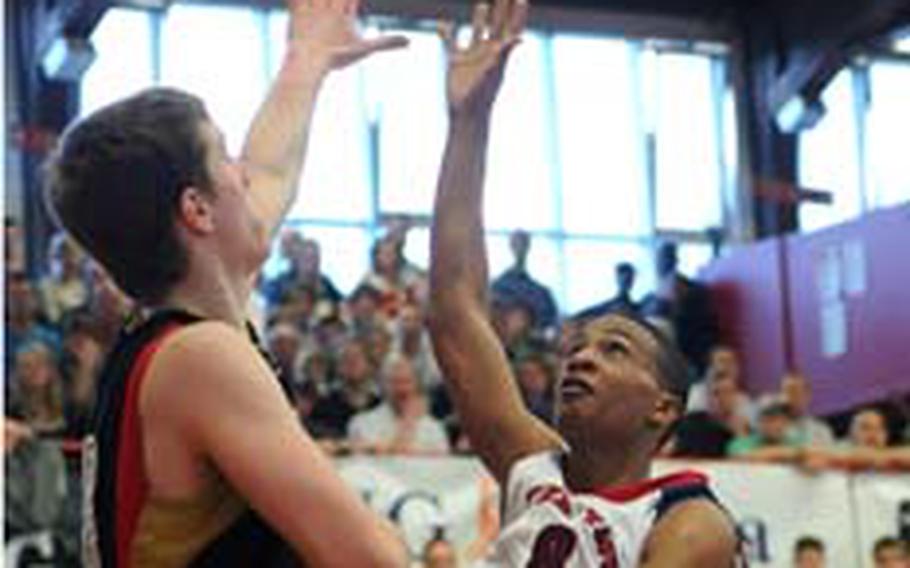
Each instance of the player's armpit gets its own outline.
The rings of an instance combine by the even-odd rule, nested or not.
[[[639,568],[733,568],[738,551],[738,542],[731,519],[714,503],[706,499],[694,499],[675,506],[666,513],[655,525],[647,539]]]
[[[405,551],[393,529],[370,510],[336,473],[331,462],[302,428],[270,369],[241,331],[212,321],[187,327],[161,348],[151,368],[144,399],[149,412],[168,417],[179,435],[184,436],[202,462],[209,462],[251,506],[305,558],[308,564],[322,566],[405,566]]]

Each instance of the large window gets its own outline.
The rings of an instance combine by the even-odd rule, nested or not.
[[[81,93],[81,113],[87,114],[105,105],[153,85],[155,80],[155,71],[150,51],[152,36],[152,19],[145,11],[121,9],[110,9],[94,32],[91,39],[97,53],[97,58],[83,77]]]
[[[509,266],[508,232],[521,227],[534,235],[529,267],[534,277],[551,287],[563,312],[571,313],[614,293],[613,268],[617,262],[630,261],[640,269],[635,294],[640,296],[654,288],[652,254],[658,236],[668,231],[694,237],[681,248],[685,267],[694,271],[710,257],[698,233],[721,223],[722,200],[731,168],[730,143],[719,123],[733,108],[724,80],[725,57],[687,52],[659,52],[643,42],[611,37],[530,31],[515,52],[494,113],[485,203],[491,277]],[[318,104],[311,130],[311,142],[298,197],[287,224],[322,243],[325,268],[344,290],[352,289],[367,269],[369,246],[387,215],[408,214],[418,219],[405,250],[414,263],[426,267],[429,234],[421,220],[429,216],[446,130],[443,50],[436,35],[418,26],[396,29],[383,19],[384,31],[407,34],[412,43],[407,50],[385,54],[331,77]],[[283,59],[287,20],[284,11],[177,3],[164,15],[111,8],[92,40],[101,54],[82,86],[84,113],[145,86],[156,84],[176,86],[201,96],[228,139],[230,151],[238,152],[257,107]],[[272,260],[265,270],[276,271],[281,264]],[[678,112],[679,101],[686,100],[686,113]]]
[[[907,139],[910,132],[910,110],[907,105],[910,100],[910,63],[877,63],[869,69],[869,93],[867,141],[868,145],[867,158],[868,162],[866,183],[872,205],[885,206],[910,200],[910,169],[907,165]]]
[[[855,216],[861,211],[859,157],[857,151],[858,132],[857,127],[856,103],[852,86],[852,72],[843,70],[834,80],[822,97],[827,110],[826,116],[815,128],[801,135],[799,151],[799,175],[801,184],[811,188],[832,192],[833,204],[804,204],[800,210],[800,222],[803,229],[812,230],[833,223],[841,222]]]
[[[660,228],[699,231],[708,226],[719,226],[721,222],[721,202],[719,195],[722,162],[719,158],[719,99],[715,83],[715,67],[711,59],[700,55],[670,53],[657,55],[656,68],[656,114],[655,121],[656,157],[657,223]]]
[[[163,22],[161,36],[161,84],[181,88],[199,96],[204,100],[211,116],[224,132],[230,152],[239,152],[244,136],[265,89],[264,56],[264,44],[261,32],[263,15],[255,10],[179,4],[172,7]]]
[[[910,172],[906,167],[905,136],[910,129],[910,115],[906,107],[910,94],[910,63],[874,61],[869,64],[851,66],[838,74],[821,97],[828,111],[816,127],[801,134],[799,148],[799,174],[801,186],[832,192],[833,204],[805,204],[800,207],[800,222],[803,229],[812,230],[849,220],[867,211],[910,201]]]
[[[430,32],[412,32],[406,34],[410,41],[409,49],[378,57],[368,63],[371,90],[377,101],[378,109],[379,205],[383,211],[395,213],[430,214],[438,169],[443,149],[446,120],[445,106],[443,49],[435,34]]]
[[[600,236],[617,235],[638,237],[650,234],[653,230],[649,217],[649,197],[644,156],[645,141],[639,124],[640,108],[636,102],[636,85],[632,45],[623,40],[573,36],[558,36],[552,40],[555,93],[556,139],[560,165],[560,179],[562,224],[567,232]]]
[[[493,116],[488,168],[485,209],[487,227],[494,229],[552,230],[556,228],[556,209],[554,205],[553,168],[553,153],[548,145],[546,64],[544,51],[546,46],[544,37],[534,34],[526,34],[520,49],[515,50],[508,67],[503,88],[500,92]]]

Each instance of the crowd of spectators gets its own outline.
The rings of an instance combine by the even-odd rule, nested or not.
[[[336,455],[357,454],[434,456],[470,452],[470,442],[462,435],[433,354],[425,324],[428,287],[425,272],[404,257],[406,227],[396,225],[373,243],[370,268],[348,296],[322,270],[319,243],[291,229],[282,235],[279,249],[286,269],[260,282],[259,322],[266,347],[291,392],[302,423],[326,451]],[[560,314],[550,290],[529,273],[526,262],[532,245],[530,235],[519,231],[511,236],[514,264],[491,282],[491,321],[514,367],[518,387],[529,409],[543,420],[553,422],[560,326],[617,311],[638,313],[677,339],[693,370],[688,409],[664,451],[667,456],[791,463],[810,470],[832,467],[910,470],[910,447],[889,429],[884,411],[871,405],[856,412],[844,437],[836,437],[830,425],[810,414],[811,382],[796,372],[781,378],[779,391],[752,396],[746,392],[738,350],[718,342],[706,287],[678,273],[675,245],[662,246],[657,257],[658,289],[638,300],[633,295],[636,272],[631,263],[616,266],[617,294],[575,315]],[[37,280],[26,276],[21,237],[14,222],[6,220],[6,300],[4,344],[6,409],[5,423],[7,538],[53,525],[65,528],[78,524],[78,441],[88,428],[97,378],[106,352],[133,306],[102,271],[62,234],[51,239],[46,274]],[[441,544],[427,554],[444,554]]]

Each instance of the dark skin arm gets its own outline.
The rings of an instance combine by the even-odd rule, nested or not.
[[[481,4],[474,9],[473,38],[469,47],[460,50],[455,44],[452,25],[440,29],[449,54],[447,88],[450,124],[438,185],[431,235],[430,306],[429,326],[437,358],[466,432],[472,444],[497,481],[504,484],[511,465],[525,455],[559,447],[563,444],[557,434],[527,411],[522,401],[504,351],[489,321],[486,296],[488,283],[487,261],[481,210],[491,109],[502,80],[509,51],[516,45],[526,17],[527,5],[524,1],[498,0],[492,8]]]

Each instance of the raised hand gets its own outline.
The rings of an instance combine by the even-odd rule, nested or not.
[[[373,39],[365,39],[360,35],[357,25],[357,13],[359,9],[360,0],[288,0],[288,8],[290,13],[289,34],[290,41],[301,45],[304,55],[323,64],[325,71],[340,69],[356,62],[376,52],[407,46],[407,39],[402,36],[384,36]]]
[[[457,46],[454,24],[450,22],[440,23],[439,32],[445,44],[448,60],[447,83],[447,96],[450,115],[489,113],[501,84],[508,55],[518,43],[527,18],[528,5],[527,0],[494,0],[495,4],[478,3],[474,9],[470,44],[464,48]]]

